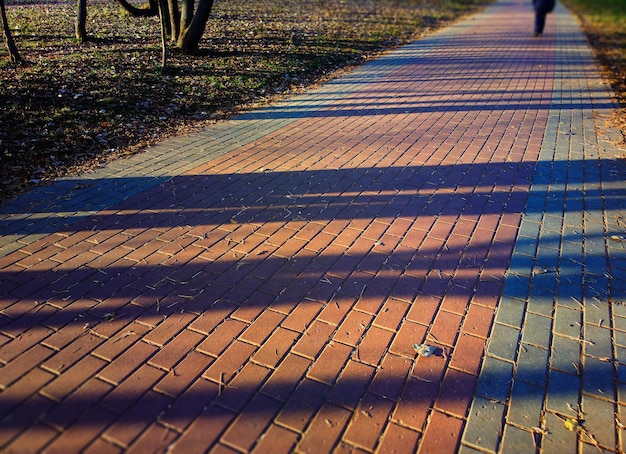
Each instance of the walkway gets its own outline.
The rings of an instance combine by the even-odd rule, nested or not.
[[[8,452],[269,452],[538,452],[624,451],[626,368],[626,196],[624,164],[604,121],[613,108],[609,90],[600,77],[588,45],[572,15],[559,5],[543,37],[531,37],[532,12],[528,0],[501,0],[482,13],[387,55],[309,93],[220,123],[195,135],[176,138],[91,173],[38,188],[3,207],[0,219],[0,450]]]

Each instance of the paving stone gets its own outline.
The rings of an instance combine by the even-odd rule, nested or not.
[[[582,366],[581,359],[581,342],[578,340],[560,336],[554,336],[551,349],[550,358],[550,367],[573,375],[579,375]]]
[[[584,317],[584,322],[587,324],[600,326],[603,324],[607,324],[611,317],[608,302],[603,299],[605,298],[592,297],[590,298],[586,297],[582,300],[585,306]],[[597,288],[602,288],[598,286]]]
[[[169,341],[185,328],[186,324],[190,322],[195,318],[192,314],[182,313],[167,318],[160,323],[143,338],[146,342],[162,347]]]
[[[547,349],[550,347],[550,334],[552,330],[552,319],[547,317],[542,316],[531,313],[527,313],[524,324],[524,329],[522,333],[522,343],[529,344]]]
[[[394,333],[386,330],[381,329],[375,326],[371,326],[357,348],[356,352],[356,358],[361,362],[377,367],[384,354],[388,351],[388,348],[391,343]]]
[[[476,377],[472,375],[452,369],[448,369],[440,385],[440,394],[435,403],[435,408],[450,414],[456,415],[462,418],[465,417],[474,393],[474,389],[476,384]]]
[[[496,322],[516,328],[521,328],[523,323],[525,311],[525,302],[505,296],[500,301],[500,303],[496,312]]]
[[[451,452],[456,451],[463,424],[463,420],[437,412],[433,412],[431,416],[431,420],[424,434],[423,440],[421,443],[421,449],[428,451],[441,449],[442,451]]]
[[[7,426],[0,436],[0,442],[5,443],[13,436],[20,432],[19,426],[15,427],[9,429],[8,423],[15,414],[15,410],[19,413],[24,413],[26,418],[31,421],[35,421],[40,418],[47,407],[52,407],[54,402],[45,403],[39,408],[33,404],[32,392],[31,391],[33,387],[45,386],[49,382],[54,379],[54,375],[50,373],[36,368],[31,370],[23,377],[12,385],[3,390],[3,407],[0,416],[1,420],[6,420]],[[36,401],[41,403],[46,401],[37,395]],[[44,397],[50,398],[49,395]]]
[[[228,318],[213,330],[210,335],[206,336],[202,342],[197,346],[197,350],[203,353],[217,357],[231,345],[246,328],[248,324],[242,321],[232,319]]]
[[[383,432],[387,420],[393,408],[393,403],[379,396],[367,393],[363,398],[355,412],[353,417],[342,439],[344,441],[368,450],[373,450],[377,444],[381,432]]]
[[[240,413],[237,418],[229,427],[222,437],[221,441],[242,450],[249,451],[267,427],[270,422],[282,407],[279,402],[261,394],[255,396],[248,406]]]
[[[48,348],[36,345],[0,369],[0,386],[4,389],[27,373],[33,368],[39,365],[40,363],[53,355],[54,351]]]
[[[462,317],[458,315],[443,311],[440,311],[435,318],[429,334],[435,339],[436,339],[438,344],[446,346],[451,346],[455,345],[459,329],[462,322]]]
[[[198,446],[209,446],[216,442],[219,436],[235,417],[233,413],[223,408],[214,405],[206,408],[199,417],[194,420],[192,425],[180,436],[170,448],[175,452],[188,452]]]
[[[336,342],[327,345],[308,372],[307,376],[315,379],[327,384],[332,385],[353,352],[353,347]]]
[[[472,335],[486,339],[488,337],[494,315],[494,309],[471,304],[465,316],[462,328],[462,333]]]
[[[300,383],[287,402],[276,419],[276,422],[295,431],[302,432],[309,422],[312,416],[318,411],[328,394],[330,387],[314,380],[304,379]]]
[[[466,445],[462,445],[461,447],[460,445],[458,452],[461,454],[476,454],[485,453],[485,451],[472,448],[472,447]]]
[[[7,336],[7,341],[2,345],[2,349],[0,351],[0,361],[6,364],[7,363],[40,342],[54,332],[54,331],[46,327],[36,325],[14,338]]]
[[[377,448],[381,452],[387,452],[414,451],[417,449],[419,439],[421,435],[420,433],[392,423],[387,425],[382,438]]]
[[[528,344],[522,343],[520,347],[518,358],[516,363],[515,378],[537,386],[545,386],[547,380],[548,366],[549,351],[543,348]]]
[[[74,452],[80,451],[91,444],[107,426],[113,422],[118,415],[108,410],[99,407],[95,407],[82,416],[81,415],[80,424],[74,424],[68,429],[62,432],[51,444],[46,447],[51,453]]]
[[[191,351],[161,380],[154,386],[154,390],[168,395],[174,397],[179,397],[189,385],[191,385],[214,360],[213,358],[195,351]]]
[[[438,392],[438,387],[436,384],[414,379],[408,380],[392,416],[392,420],[404,426],[410,427],[415,430],[423,430],[427,417]]]
[[[545,234],[548,239],[544,241],[540,241],[536,258],[533,279],[533,286],[541,289],[552,290],[556,288],[557,279],[556,270],[559,265],[559,244],[554,244],[553,242],[554,234]]]
[[[593,395],[599,398],[604,399],[614,400],[614,368],[612,363],[605,358],[601,359],[586,356],[583,358],[582,391],[587,394]]]
[[[615,335],[620,335],[625,332],[626,332],[626,318],[618,316],[614,313],[613,314],[613,326],[617,332],[616,331]],[[624,344],[619,344],[622,345]]]
[[[426,334],[427,328],[426,326],[408,321],[405,321],[398,331],[389,350],[392,353],[411,358],[415,356],[415,351],[413,347],[414,344],[423,342]]]
[[[533,280],[533,285],[531,288],[527,308],[528,312],[545,316],[546,317],[550,317],[554,309],[555,299],[555,290],[556,286],[547,289],[537,286],[538,282],[537,275]],[[555,276],[547,278],[551,281],[555,279]],[[552,283],[547,285],[553,285]]]
[[[135,370],[145,361],[158,350],[155,346],[142,342],[136,342],[121,355],[117,358],[115,362],[111,363],[98,373],[98,377],[113,384],[119,384]]]
[[[128,453],[156,452],[165,449],[173,443],[178,436],[178,434],[166,427],[156,424],[152,424],[133,443],[126,451]]]
[[[615,316],[620,316],[618,317],[625,318],[626,316],[626,304],[623,304],[626,302],[626,298],[621,297],[623,298],[621,299],[617,299],[618,304],[616,304],[612,305],[613,312]]]
[[[462,334],[455,345],[450,364],[450,367],[466,372],[473,375],[477,375],[484,355],[485,341],[479,338]]]
[[[356,346],[364,336],[366,328],[371,323],[372,319],[371,315],[354,311],[350,311],[333,336],[333,340],[341,342],[348,345]]]
[[[487,344],[486,353],[491,356],[510,361],[514,361],[516,357],[518,342],[521,334],[519,330],[517,329],[496,323],[494,324],[490,338]]]
[[[581,334],[582,320],[582,310],[574,308],[565,307],[558,304],[555,309],[554,318],[554,324],[553,333],[576,339],[580,338]]]
[[[493,357],[486,356],[484,360],[478,381],[475,393],[477,395],[493,401],[506,402],[508,399],[512,383],[514,364]]]
[[[569,431],[565,426],[564,421],[561,416],[556,415],[552,413],[546,413],[545,418],[545,428],[547,432],[541,436],[541,447],[547,452],[555,452],[563,450],[569,452],[576,452],[577,450],[578,439],[576,431]]]
[[[573,309],[578,309],[582,307],[583,296],[583,289],[580,277],[582,274],[582,269],[577,268],[574,270],[566,266],[562,266],[560,273],[560,284],[557,290],[556,297],[556,301],[558,305],[567,306]]]
[[[170,430],[181,433],[208,407],[210,402],[221,392],[222,386],[208,380],[202,379],[198,379],[191,384],[159,418],[159,422],[164,425]]]
[[[299,439],[299,434],[290,431],[282,427],[275,425],[271,425],[259,439],[252,452],[256,452],[260,453],[265,452],[292,452]]]
[[[92,402],[101,398],[106,395],[110,396],[111,389],[115,389],[111,385],[97,379],[92,378],[78,388],[59,404],[45,414],[44,421],[59,431],[65,430],[72,425],[83,418],[92,408]],[[130,405],[133,402],[127,402],[123,398],[120,404]]]
[[[513,298],[519,299],[523,301],[527,299],[529,292],[531,276],[523,276],[515,274],[510,274],[506,276],[504,292],[504,295]]]
[[[609,402],[584,395],[582,399],[582,410],[584,414],[584,429],[603,447],[609,449],[615,449],[617,442],[615,426],[615,416],[616,410],[614,402]],[[587,436],[582,439],[588,443],[592,442]]]
[[[560,271],[561,275],[582,276],[583,268],[583,255],[582,238],[578,238],[580,235],[568,236],[568,228],[566,225],[564,234],[566,240],[561,243],[561,249],[560,253],[562,257],[560,265]],[[582,221],[578,225],[574,225],[569,229],[573,230],[576,229],[581,230]],[[568,211],[565,216],[571,216],[574,214]],[[578,243],[575,239],[579,239]]]
[[[157,418],[167,406],[171,404],[172,398],[150,391],[133,405],[104,432],[103,437],[108,440],[113,442],[118,445],[126,447],[131,443],[147,428],[151,421]]]
[[[546,409],[553,412],[571,417],[577,417],[577,411],[580,399],[579,395],[581,383],[580,377],[576,375],[572,375],[553,370],[549,371],[546,402]]]
[[[330,404],[324,404],[314,418],[299,442],[297,449],[301,451],[319,450],[330,451],[337,444],[349,421],[351,413],[344,409]]]
[[[255,396],[260,386],[267,378],[272,371],[254,363],[248,362],[243,366],[229,382],[226,382],[225,386],[214,401],[221,406],[227,408],[236,413],[241,412]]]
[[[583,344],[585,353],[588,355],[592,355],[599,358],[612,358],[613,356],[611,345],[612,330],[607,328],[589,324],[584,324],[583,328],[584,340]]]
[[[501,445],[500,446],[501,452],[519,453],[520,454],[536,451],[536,445],[535,434],[531,431],[523,430],[513,425],[507,424],[504,429]]]
[[[218,383],[223,383],[228,381],[241,369],[248,359],[257,349],[256,347],[247,343],[237,340],[228,347],[209,367],[204,373],[203,377],[214,381]]]
[[[519,237],[526,237],[533,240],[538,238],[541,226],[540,223],[534,221],[528,218],[523,218],[520,226],[519,233]],[[534,257],[536,253],[536,247],[531,240],[531,242],[523,242],[516,245],[516,251],[530,257]],[[528,207],[531,208],[532,201],[529,198]],[[538,198],[538,203],[543,204],[543,200]]]
[[[463,435],[462,442],[466,445],[491,452],[497,452],[500,441],[500,428],[503,424],[505,408],[504,405],[484,398],[475,398],[470,409],[466,426]]]
[[[514,380],[511,393],[511,399],[507,416],[507,422],[529,429],[539,426],[541,419],[541,414],[543,406],[544,394],[544,388],[528,384],[520,380]]]
[[[55,400],[60,401],[90,378],[105,366],[106,362],[92,356],[87,356],[76,363],[70,368],[67,369],[54,380],[46,386],[40,392],[45,396]],[[5,397],[9,394],[6,391],[2,393]]]
[[[200,334],[189,330],[184,330],[173,339],[164,347],[158,351],[155,355],[151,357],[148,363],[154,366],[169,370],[177,364],[181,359],[185,357],[187,353],[195,348],[204,337]]]
[[[543,220],[542,231],[546,232],[549,235],[560,234],[563,220],[562,215],[557,216],[549,214],[549,210],[545,215]]]

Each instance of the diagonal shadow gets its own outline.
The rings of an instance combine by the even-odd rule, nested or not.
[[[62,231],[66,233],[104,229],[112,226],[116,229],[170,227],[182,225],[211,226],[235,220],[240,223],[286,222],[293,220],[369,219],[375,216],[390,217],[433,215],[456,215],[461,209],[466,215],[501,214],[502,205],[498,198],[507,197],[504,208],[509,212],[521,212],[535,168],[540,172],[566,173],[568,168],[583,168],[586,162],[573,160],[543,164],[524,162],[410,166],[400,167],[303,170],[299,171],[275,171],[268,168],[255,172],[175,176],[171,178],[132,177],[91,180],[74,179],[63,182],[64,192],[54,204],[43,198],[32,198],[27,206],[14,207],[10,216],[0,222],[0,234],[7,235],[33,231],[38,218],[59,215],[63,220]],[[553,198],[570,200],[573,204],[582,203],[582,192],[568,189],[564,184],[550,187]],[[59,230],[59,225],[43,219],[37,233],[52,233]],[[602,198],[599,190],[591,189],[585,192],[592,208]],[[623,197],[625,191],[615,187],[607,190],[609,199]],[[79,205],[83,211],[72,213],[77,205],[73,200],[71,209],[64,203],[70,199],[85,200]],[[586,181],[597,184],[600,175],[591,173]],[[544,211],[546,207],[530,206],[530,212]],[[136,188],[146,190],[137,195],[127,198]],[[112,206],[110,202],[124,198],[124,202]]]
[[[2,313],[0,331],[12,339],[0,348],[4,367],[0,368],[0,383],[4,388],[1,420],[4,427],[0,445],[18,435],[23,427],[37,423],[68,433],[98,427],[119,443],[132,442],[146,426],[158,424],[183,432],[198,415],[211,423],[200,439],[208,445],[224,433],[224,426],[240,414],[265,414],[271,420],[286,401],[285,418],[312,414],[326,404],[353,409],[365,395],[421,408],[430,407],[437,398],[440,409],[471,397],[478,384],[471,374],[462,374],[450,393],[438,393],[442,377],[413,370],[410,349],[392,349],[406,364],[390,377],[375,375],[379,357],[359,358],[372,373],[356,376],[338,371],[333,378],[317,377],[308,365],[288,380],[273,377],[270,367],[249,363],[266,373],[246,383],[244,369],[216,375],[210,367],[232,342],[216,353],[180,357],[167,368],[157,357],[157,341],[153,351],[129,369],[127,376],[116,378],[121,382],[143,381],[143,387],[111,389],[118,383],[112,378],[75,379],[75,390],[24,395],[14,391],[29,378],[9,362],[23,352],[35,355],[46,350],[45,365],[36,371],[41,380],[74,375],[97,347],[123,342],[135,343],[134,330],[140,325],[149,333],[183,319],[204,321],[202,328],[186,329],[206,339],[228,319],[250,323],[265,307],[287,319],[297,307],[313,307],[317,315],[326,310],[340,310],[366,300],[413,306],[425,327],[429,323],[428,307],[419,297],[432,297],[440,305],[444,297],[458,300],[461,313],[473,299],[498,300],[513,242],[493,240],[500,229],[516,229],[517,224],[504,222],[506,215],[521,215],[526,204],[535,163],[510,163],[269,172],[190,175],[155,181],[145,193],[114,206],[104,199],[88,209],[116,208],[109,213],[89,213],[71,217],[61,234],[83,236],[74,249],[41,242],[40,248],[52,253],[29,267],[4,267],[0,272]],[[354,232],[362,247],[343,252],[321,254],[304,230],[316,222],[345,222],[386,218],[434,221],[447,218],[466,221],[469,231],[484,230],[479,240],[470,241],[470,234],[441,237],[416,222],[404,236]],[[588,190],[584,199],[566,186],[550,188],[553,198],[586,209],[601,209],[601,194]],[[485,384],[510,388],[511,373],[484,375]],[[71,182],[77,185],[132,186],[137,179]],[[571,376],[555,393],[579,393],[579,377]],[[562,205],[531,205],[529,211],[562,215]],[[60,335],[47,343],[72,348],[55,353],[52,347],[36,345],[54,331]],[[358,340],[342,345],[347,359],[363,346]],[[475,224],[481,215],[497,219],[491,231]],[[524,371],[524,379],[532,383],[546,379],[536,371]],[[606,203],[624,198],[624,188],[605,194]],[[570,163],[558,162],[541,171],[564,171]],[[560,278],[575,277],[576,269],[562,268]],[[293,332],[303,339],[311,319]],[[287,240],[273,236],[280,228],[291,232]],[[184,370],[182,362],[198,360],[197,368]],[[479,108],[509,109],[486,102]],[[275,364],[289,364],[284,351]],[[178,377],[186,385],[165,385]],[[103,364],[90,372],[106,375]],[[19,221],[3,226],[3,230],[18,227]],[[443,103],[430,109],[455,109]],[[578,237],[565,235],[564,241],[578,242]],[[289,240],[307,245],[295,250]],[[426,341],[425,330],[413,340]],[[555,250],[563,239],[554,234]],[[63,214],[62,205],[48,212]],[[389,103],[382,111],[398,111]],[[157,244],[141,235],[148,231]],[[365,113],[345,110],[346,116]],[[583,161],[571,164],[583,168]]]
[[[268,369],[262,379],[254,383],[238,383],[237,387],[222,387],[198,376],[193,386],[177,398],[154,392],[141,396],[129,392],[106,396],[96,405],[80,387],[59,404],[43,398],[30,400],[24,404],[11,399],[4,400],[3,408],[13,410],[13,419],[4,422],[2,442],[15,434],[21,425],[30,423],[34,420],[66,432],[59,441],[74,435],[72,448],[78,450],[86,447],[92,438],[75,436],[81,431],[88,433],[101,430],[112,441],[130,444],[150,426],[169,428],[171,434],[161,440],[163,451],[171,444],[180,449],[187,443],[186,436],[202,430],[193,437],[197,448],[205,449],[217,442],[220,437],[229,438],[234,434],[224,429],[239,416],[242,425],[250,417],[257,417],[263,423],[246,425],[247,434],[240,443],[250,443],[250,449],[266,426],[266,422],[274,418],[293,430],[302,431],[308,427],[301,422],[328,406],[339,412],[349,408],[360,414],[368,408],[358,405],[362,396],[365,404],[374,401],[384,408],[385,404],[391,409],[391,402],[398,401],[398,406],[393,409],[391,419],[421,431],[427,410],[436,404],[439,408],[454,407],[455,400],[463,399],[477,387],[475,377],[462,373],[446,395],[437,396],[437,385],[422,373],[413,373],[409,370],[412,363],[424,365],[432,359],[407,357],[401,361],[408,367],[391,372],[383,380],[374,376],[375,367],[370,367],[370,373],[351,377],[341,377],[334,388],[326,383],[306,377],[305,371],[298,371],[292,379],[276,380]],[[507,371],[494,371],[483,376],[483,381],[497,388],[509,388],[513,377]],[[573,376],[554,391],[556,395],[568,395],[579,392],[578,379]],[[542,397],[543,388],[526,386],[526,398]],[[168,374],[162,371],[151,376],[148,385],[161,384]],[[333,419],[332,423],[346,429],[350,420]],[[201,429],[191,424],[197,417],[209,424]],[[328,432],[330,446],[335,443],[336,431]],[[591,366],[584,372],[591,375],[597,372],[597,367]],[[314,420],[312,424],[327,424],[332,427],[328,421]],[[535,376],[537,380],[546,380],[541,376]],[[115,421],[120,413],[125,416]]]

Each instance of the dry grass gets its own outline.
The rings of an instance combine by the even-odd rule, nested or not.
[[[564,0],[565,4],[579,16],[584,29],[594,48],[603,70],[605,76],[610,82],[620,106],[613,119],[614,125],[621,129],[622,137],[626,138],[626,0]]]
[[[0,202],[32,186],[135,152],[150,143],[172,134],[200,127],[253,105],[267,102],[325,79],[343,68],[360,63],[382,51],[412,40],[482,6],[491,0],[271,0],[223,0],[217,2],[198,56],[172,55],[167,73],[160,70],[159,26],[156,19],[133,18],[122,12],[113,0],[89,2],[88,30],[96,40],[83,45],[76,44],[73,38],[74,1],[65,0],[31,4],[28,0],[8,0],[8,15],[21,53],[32,65],[25,67],[15,67],[9,64],[5,48],[0,50]],[[622,105],[626,108],[626,34],[626,2],[611,0],[567,0],[579,13]],[[626,115],[623,107],[616,121],[626,134]]]
[[[22,0],[13,0],[8,6],[9,17],[20,52],[32,64],[27,67],[15,67],[9,64],[5,48],[0,54],[0,192],[4,199],[31,186],[135,151],[167,135],[201,126],[234,113],[251,104],[265,102],[283,94],[311,85],[347,66],[359,63],[376,53],[411,40],[481,6],[486,0],[271,0],[225,0],[217,2],[207,28],[199,56],[172,55],[166,73],[160,70],[159,28],[157,19],[133,18],[123,12],[114,0],[89,1],[88,30],[96,40],[81,46],[75,43],[73,37],[74,1],[27,4]]]

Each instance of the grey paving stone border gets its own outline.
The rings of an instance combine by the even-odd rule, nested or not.
[[[584,452],[595,448],[624,452],[623,431],[619,419],[624,413],[623,381],[626,357],[618,339],[626,326],[624,284],[626,251],[622,240],[626,230],[625,215],[624,163],[616,159],[624,154],[615,145],[615,132],[604,124],[614,107],[612,93],[599,74],[592,52],[576,20],[566,9],[559,5],[554,14],[557,30],[556,68],[553,99],[542,147],[526,209],[518,235],[482,368],[476,393],[462,439],[461,451],[498,452]],[[584,421],[580,431],[568,431],[563,423],[568,417]]]

